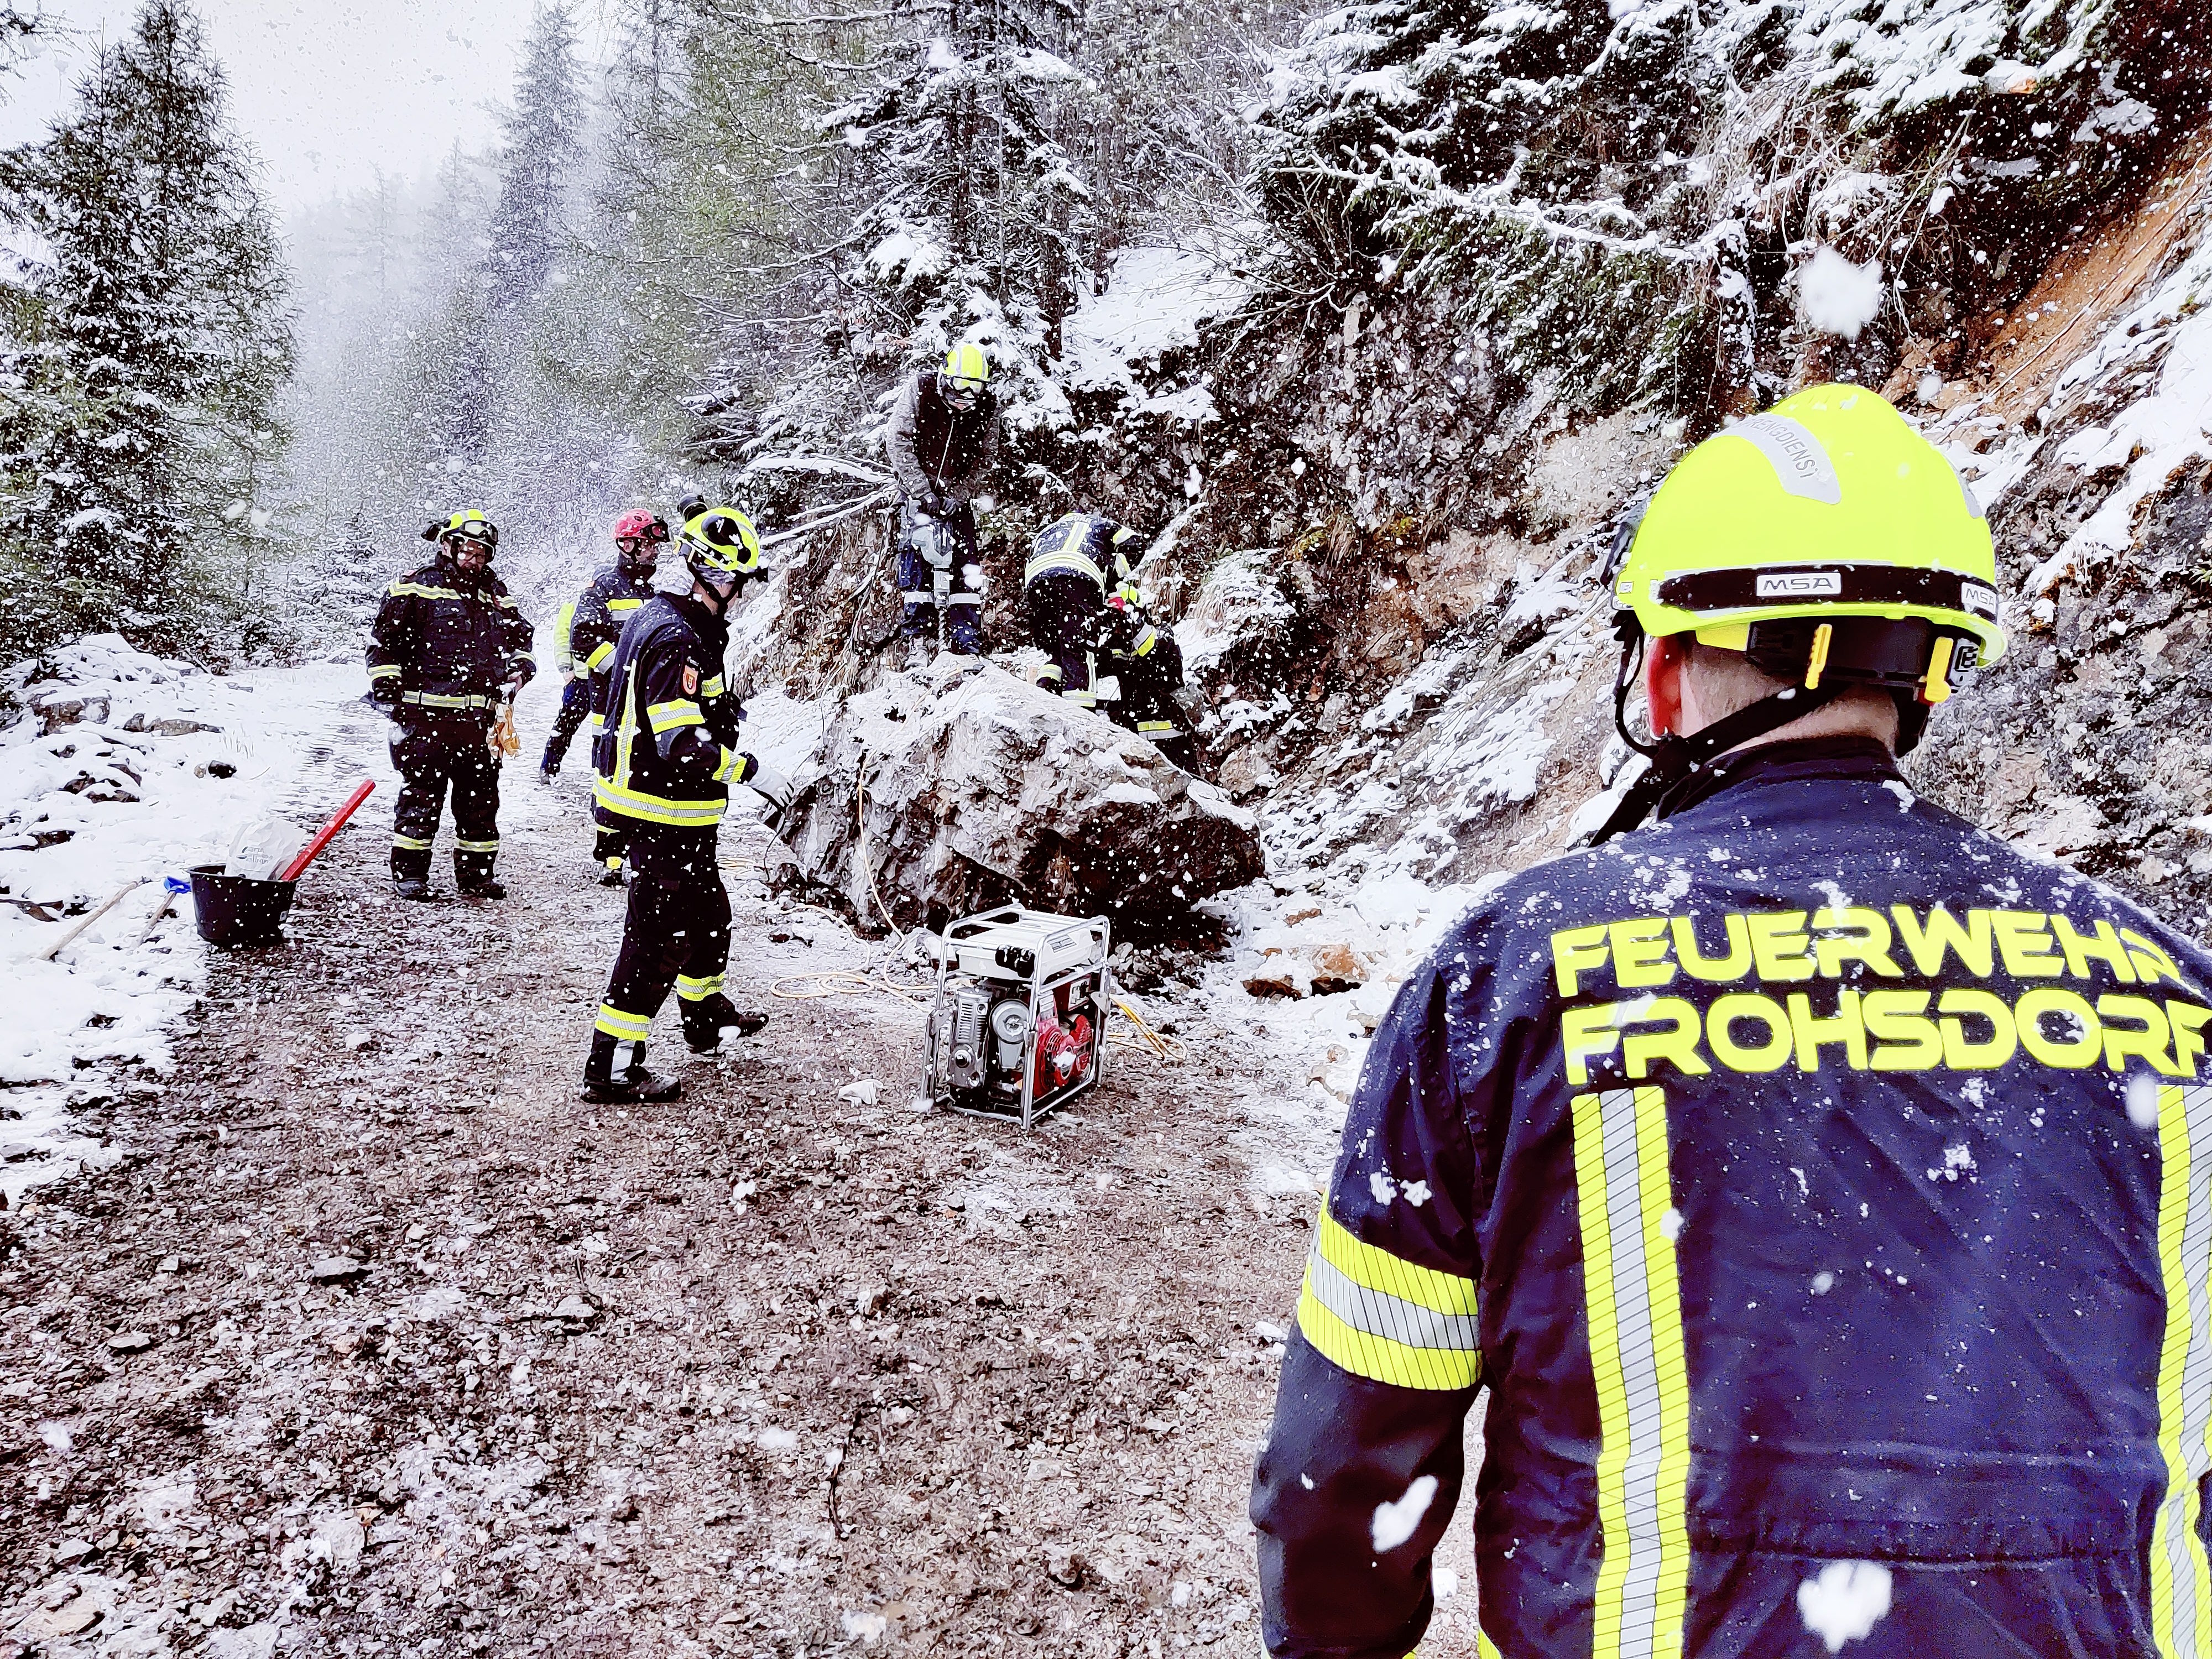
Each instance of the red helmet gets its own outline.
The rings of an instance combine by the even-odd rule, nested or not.
[[[613,537],[617,544],[639,541],[654,543],[666,542],[669,538],[668,526],[659,516],[648,511],[639,509],[627,513],[618,519],[614,527]]]

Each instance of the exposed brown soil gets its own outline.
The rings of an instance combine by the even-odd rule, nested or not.
[[[287,946],[223,959],[177,1072],[155,1103],[108,1109],[117,1166],[47,1188],[0,1228],[0,1653],[684,1654],[1249,1651],[1257,1640],[1246,1484],[1273,1390],[1268,1328],[1288,1324],[1313,1198],[1260,1194],[1240,1143],[1266,1137],[1244,1108],[1276,1062],[1182,1009],[1196,1058],[1179,1067],[1119,1052],[1105,1087],[1040,1132],[913,1109],[921,1010],[884,995],[772,1003],[774,1023],[729,1059],[689,1061],[665,1016],[656,1060],[684,1065],[686,1100],[632,1113],[583,1107],[573,1085],[617,927],[621,896],[591,885],[578,832],[509,834],[506,904],[407,906],[386,899],[378,825],[346,837],[307,886]],[[771,975],[862,965],[872,948],[735,872],[738,996],[763,1002]],[[872,1107],[837,1097],[860,1076],[883,1080]]]

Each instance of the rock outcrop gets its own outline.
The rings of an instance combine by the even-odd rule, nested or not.
[[[901,930],[1009,902],[1072,915],[1106,914],[1139,933],[1185,915],[1199,900],[1259,878],[1263,864],[1254,819],[1215,787],[1177,771],[1147,742],[987,664],[960,669],[945,657],[935,678],[896,674],[848,701],[803,771],[780,831],[795,861],[797,884],[873,927],[888,921]]]

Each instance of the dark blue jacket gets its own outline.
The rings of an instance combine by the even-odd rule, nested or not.
[[[722,664],[727,644],[726,620],[692,597],[657,593],[629,617],[608,663],[602,699],[595,707],[602,722],[593,746],[595,817],[600,828],[634,835],[641,829],[712,832],[725,815],[730,785],[758,777],[762,768],[756,756],[735,749],[744,710],[726,685]]]
[[[1406,1659],[1430,1621],[1430,1557],[1459,1496],[1463,1417],[1487,1386],[1474,1530],[1482,1627],[1507,1659],[1717,1659],[1847,1651],[1855,1659],[1960,1655],[2212,1656],[2212,1594],[2203,1504],[2212,1417],[2212,1087],[2203,1085],[2212,966],[2203,952],[2094,880],[2021,854],[1913,795],[1878,744],[1846,739],[1771,745],[1725,767],[1717,789],[1642,833],[1522,872],[1476,904],[1402,988],[1365,1061],[1318,1232],[1255,1487],[1268,1646],[1275,1655]]]

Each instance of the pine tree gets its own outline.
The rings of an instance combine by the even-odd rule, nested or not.
[[[485,260],[490,304],[495,312],[510,312],[542,296],[565,239],[564,210],[574,194],[574,179],[582,159],[586,111],[572,12],[566,3],[538,7],[517,76],[514,106],[502,118],[499,191],[488,227],[490,244]]]
[[[0,362],[12,395],[0,410],[0,553],[11,567],[0,633],[18,642],[78,629],[124,627],[155,641],[192,635],[221,610],[268,520],[258,495],[285,439],[276,404],[292,363],[284,264],[244,150],[225,125],[225,81],[184,0],[146,0],[130,38],[101,52],[77,88],[77,107],[44,140],[0,155],[0,199],[9,223],[36,236],[48,252],[25,271],[26,313]]]

